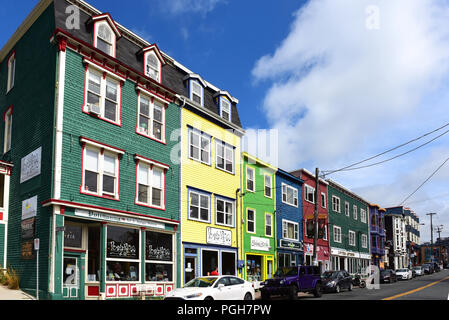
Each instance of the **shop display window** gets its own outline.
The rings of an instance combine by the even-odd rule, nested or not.
[[[106,280],[109,281],[139,281],[139,263],[134,262],[114,261],[107,261],[107,265]]]
[[[161,282],[169,282],[173,281],[173,266],[174,265],[170,264],[146,263],[146,281]]]
[[[247,270],[247,280],[251,282],[254,281],[262,281],[262,257],[260,256],[247,256],[247,262],[246,266]]]
[[[99,281],[100,277],[100,233],[101,231],[99,226],[94,227],[88,227],[88,257],[87,262],[88,276],[87,281],[91,282],[95,282]]]
[[[236,257],[235,253],[229,252],[222,252],[222,274],[225,275],[236,275]]]

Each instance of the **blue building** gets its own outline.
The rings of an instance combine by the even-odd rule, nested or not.
[[[384,263],[386,235],[385,230],[385,209],[381,208],[376,204],[370,204],[369,208],[370,220],[371,251],[372,260],[371,264],[376,266],[384,270]]]
[[[278,268],[303,264],[304,259],[303,242],[303,220],[302,191],[304,181],[283,170],[279,169],[276,174],[276,223],[277,227],[276,234]]]

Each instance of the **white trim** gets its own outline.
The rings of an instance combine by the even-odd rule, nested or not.
[[[338,243],[342,243],[342,236],[341,227],[337,226],[333,226],[333,236],[334,242]],[[336,234],[339,235],[338,240],[336,240]],[[335,231],[336,229],[339,230],[339,233],[336,233]]]
[[[338,197],[334,195],[332,195],[332,209],[334,212],[341,213],[341,201],[340,197]],[[334,199],[336,200],[334,204]]]
[[[144,158],[138,155],[135,155],[134,158],[140,161],[144,162],[148,164],[153,165],[162,169],[170,169],[170,166],[154,161],[150,160],[151,159]]]
[[[256,210],[251,208],[246,208],[246,232],[252,234],[256,234]],[[254,227],[254,231],[248,231],[248,220],[249,222],[248,216],[248,212],[249,210],[253,212],[255,214],[253,215],[254,219],[250,221],[253,222]]]
[[[348,245],[351,246],[356,246],[356,232],[351,230],[349,230],[348,233]],[[353,240],[354,239],[353,243],[351,243],[351,234],[355,235],[354,236]]]
[[[123,77],[122,77],[115,73],[93,62],[89,59],[84,57],[83,59],[83,63],[87,63],[89,66],[89,68],[93,68],[98,70],[96,71],[106,72],[108,76],[112,77],[113,78],[118,81],[122,81],[124,82],[127,80]]]
[[[270,237],[272,238],[274,233],[273,232],[274,225],[273,221],[274,219],[272,218],[274,218],[272,213],[266,212],[265,213],[265,228],[264,233],[266,237]],[[267,224],[267,217],[268,215],[271,219],[271,226],[270,224],[271,229],[271,233],[269,236],[266,232]]]
[[[293,241],[300,241],[299,236],[299,223],[290,220],[282,219],[282,239],[285,239]],[[286,230],[284,227],[284,224],[292,224],[294,227],[293,233],[294,232],[295,234],[295,226],[296,226],[298,238],[294,239],[288,237],[288,225]],[[284,231],[286,231],[287,236],[284,236]]]
[[[215,196],[215,225],[224,226],[224,227],[233,228],[235,227],[235,202],[219,196]],[[231,218],[232,223],[230,225],[225,223],[221,223],[217,221],[218,213],[218,209],[217,201],[221,201],[224,203],[224,207],[223,216],[225,221],[226,221],[226,215],[230,215],[226,211],[226,203],[230,203],[232,206],[232,211]]]
[[[249,192],[250,192],[254,193],[256,188],[256,181],[255,172],[255,168],[253,168],[247,165],[246,168],[245,190]],[[253,173],[253,180],[249,180],[248,177],[248,170],[252,171]],[[248,189],[248,180],[253,182],[253,189]]]
[[[7,62],[7,71],[8,69],[7,76],[7,89],[6,93],[10,93],[8,92],[13,89],[15,84],[16,78],[16,54],[14,51],[9,58]],[[14,68],[11,68],[12,60],[14,63]]]
[[[212,211],[212,198],[211,194],[210,194],[192,189],[189,189],[187,194],[188,198],[187,202],[188,206],[188,212],[187,219],[192,221],[196,221],[206,223],[211,223],[211,218],[212,214],[211,209]],[[191,198],[190,196],[191,192],[198,195],[198,218],[192,218],[190,215]],[[207,207],[208,213],[208,219],[206,220],[201,219],[201,196],[209,197],[208,198],[208,209]]]
[[[199,130],[192,127],[188,127],[188,158],[194,161],[211,166],[212,164],[212,137],[209,135]],[[199,141],[199,145],[197,146],[194,145],[195,148],[198,148],[199,152],[199,158],[194,158],[191,153],[191,148],[192,144],[191,139],[191,135],[192,133],[198,135]],[[202,154],[201,154],[204,149],[202,147],[202,139],[203,137],[209,140],[209,142],[208,147],[209,145],[208,154],[208,158],[207,162],[203,161],[202,160]]]
[[[272,175],[268,174],[264,174],[264,197],[271,199],[273,198],[273,179]],[[267,184],[266,186],[266,180],[265,180],[268,176],[270,179],[270,186],[269,184],[270,192],[270,196],[267,196],[266,193]]]
[[[220,140],[216,139],[215,140],[215,168],[231,174],[235,174],[235,147],[232,146]],[[226,170],[226,160],[227,162],[226,155],[226,149],[230,149],[232,152],[232,171],[230,171]],[[223,160],[224,168],[219,168],[217,158],[218,160],[218,153],[217,151],[218,147],[223,147]]]
[[[120,154],[122,155],[126,152],[124,151],[98,143],[95,142],[81,137],[80,140],[82,142],[87,144],[85,145],[90,145],[98,148],[107,150],[113,153]]]
[[[320,196],[321,204],[322,208],[327,208],[327,204],[326,193],[322,192],[321,193],[321,198]],[[323,195],[324,197],[324,207],[323,204]]]
[[[282,182],[281,185],[281,190],[282,196],[281,200],[284,204],[298,208],[299,204],[299,190],[296,188],[292,187],[292,186]],[[286,190],[287,192],[289,188],[293,190],[293,203],[289,203],[287,199],[287,193],[284,193],[284,187],[288,189]],[[286,201],[284,201],[284,194],[286,198]],[[295,205],[294,203],[295,199],[297,204]],[[295,191],[296,192],[296,199],[295,197]]]
[[[313,203],[313,205],[316,201],[315,196],[315,190],[317,189],[307,184],[304,184],[304,200],[310,203]],[[312,201],[308,200],[307,195],[307,190],[310,189],[312,190],[313,198],[314,201]]]

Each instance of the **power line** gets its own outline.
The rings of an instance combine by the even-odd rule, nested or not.
[[[430,176],[412,193],[403,201],[398,205],[401,206],[403,204],[411,197],[435,175],[449,160],[449,158],[447,158]]]
[[[323,176],[331,174],[342,171],[346,171],[360,169],[381,164],[390,161],[407,154],[412,152],[432,142],[441,137],[449,132],[449,129],[440,135],[421,145],[417,147],[399,155],[389,159],[376,163],[370,165],[353,168],[352,167],[356,166],[365,162],[372,160],[388,153],[392,151],[396,150],[413,142],[417,141],[442,129],[449,126],[449,123],[446,124],[434,130],[400,145],[383,152],[371,157],[366,159],[344,167],[339,169],[333,170],[323,170],[324,174]]]

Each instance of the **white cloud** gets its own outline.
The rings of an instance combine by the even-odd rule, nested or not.
[[[198,13],[204,15],[214,10],[216,6],[226,1],[222,0],[165,0],[161,2],[161,7],[166,11],[171,14],[177,15],[187,13]]]
[[[271,127],[279,131],[279,161],[282,168],[290,170],[309,165],[312,171],[316,166],[327,169],[334,169],[365,158],[416,137],[447,122],[449,63],[449,8],[447,2],[438,0],[369,0],[312,0],[295,13],[290,32],[274,53],[263,56],[256,63],[252,73],[256,84],[261,81],[271,81],[271,87],[266,95],[263,107]],[[384,166],[337,175],[335,180],[351,188],[356,187],[382,206],[400,201],[426,178],[425,171],[421,166],[425,162],[434,170],[449,154],[432,152],[432,164],[428,163],[428,153],[440,143],[434,143],[421,152],[397,160]],[[373,6],[379,10],[379,29],[366,27],[372,15],[366,8]],[[439,201],[437,207],[449,209],[447,204]],[[423,196],[427,189],[423,188],[422,192],[415,196]]]

